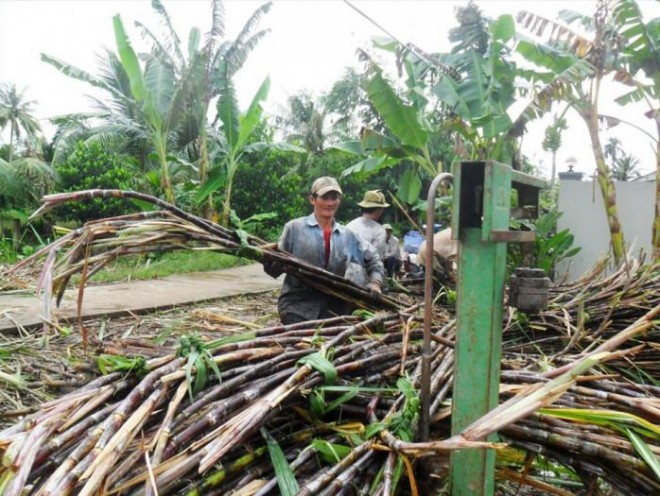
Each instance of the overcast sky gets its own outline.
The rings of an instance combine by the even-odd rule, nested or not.
[[[136,48],[140,49],[140,37],[132,22],[138,20],[159,33],[158,19],[147,0],[0,0],[0,81],[14,83],[20,88],[27,87],[27,96],[38,101],[35,114],[42,119],[66,113],[90,110],[89,94],[95,94],[90,86],[67,77],[39,59],[41,51],[95,74],[98,66],[96,56],[105,47],[115,49],[111,17],[118,12]],[[274,109],[285,102],[287,96],[306,88],[316,95],[328,90],[334,81],[340,78],[346,66],[358,64],[354,49],[369,46],[371,37],[384,34],[341,0],[276,0],[270,13],[262,20],[261,27],[272,30],[252,54],[236,80],[241,107],[246,108],[253,94],[266,76],[271,76],[272,86],[267,108]],[[448,29],[456,25],[454,13],[456,5],[466,5],[466,1],[367,0],[352,2],[403,42],[412,42],[427,51],[443,51],[448,49]],[[481,0],[476,3],[490,18],[506,13],[515,15],[519,10],[533,6],[534,12],[555,20],[557,11],[565,7],[592,15],[595,0],[558,1],[554,0],[516,1]],[[210,0],[163,0],[181,38],[186,41],[190,27],[197,26],[204,34],[210,26]],[[571,119],[564,145],[558,154],[559,171],[564,169],[567,157],[577,157],[579,170],[589,174],[595,169],[586,127],[579,120]],[[627,151],[640,158],[642,170],[649,171],[656,169],[651,139],[630,127],[618,126],[609,134],[620,137]],[[263,3],[247,0],[225,0],[227,37],[234,37],[254,10]],[[551,157],[540,148],[545,122],[531,126],[523,145],[523,152],[548,171]],[[640,110],[609,107],[602,111],[631,120],[655,137],[655,128]],[[660,1],[642,0],[640,4],[646,21],[660,15]]]

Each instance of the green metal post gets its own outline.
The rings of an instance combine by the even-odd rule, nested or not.
[[[544,181],[512,170],[510,166],[492,161],[459,163],[454,173],[454,201],[452,221],[452,236],[458,240],[457,321],[456,353],[452,399],[452,436],[457,434],[498,405],[502,324],[506,261],[506,243],[511,242],[529,242],[534,240],[533,232],[509,231],[511,209],[512,187],[517,191],[519,212],[537,212],[539,191],[545,186]],[[493,450],[471,449],[454,452],[451,459],[451,490],[453,496],[490,496],[494,494],[495,454]]]
[[[506,244],[483,241],[481,228],[466,228],[461,231],[459,241],[457,295],[457,316],[456,363],[453,387],[452,434],[458,433],[473,421],[481,417],[498,404],[504,281],[506,258]],[[485,496],[494,494],[494,478],[495,454],[493,450],[473,449],[454,452],[451,462],[451,484],[453,496]]]

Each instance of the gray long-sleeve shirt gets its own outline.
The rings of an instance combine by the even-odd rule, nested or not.
[[[386,248],[386,232],[383,226],[377,221],[367,217],[361,216],[349,222],[345,227],[354,232],[363,243],[367,251],[378,257],[384,261]],[[344,277],[361,286],[366,286],[371,281],[363,265],[355,263],[349,263]]]
[[[336,222],[333,227],[330,242],[330,253],[327,267],[325,267],[325,249],[322,229],[315,216],[311,215],[293,220],[286,224],[278,242],[278,248],[291,254],[313,265],[338,275],[344,275],[348,264],[352,262],[363,266],[371,281],[382,283],[384,276],[383,264],[378,254],[369,251],[354,233]],[[344,304],[339,304],[335,298],[312,288],[288,273],[284,281],[278,304],[279,315],[293,313],[311,320],[328,317],[328,312],[334,312]],[[281,271],[266,271],[273,277],[279,276]]]

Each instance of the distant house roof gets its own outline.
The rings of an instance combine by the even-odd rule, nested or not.
[[[633,180],[636,181],[655,181],[656,179],[656,171],[654,171],[649,173],[641,175],[641,176]]]

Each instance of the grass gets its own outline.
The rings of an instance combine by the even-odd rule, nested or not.
[[[249,261],[229,255],[210,251],[181,251],[153,254],[129,258],[122,258],[90,277],[90,284],[122,282],[133,280],[145,280],[161,278],[174,274],[216,270],[228,268],[249,263]],[[77,274],[72,280],[74,284],[80,280]]]

